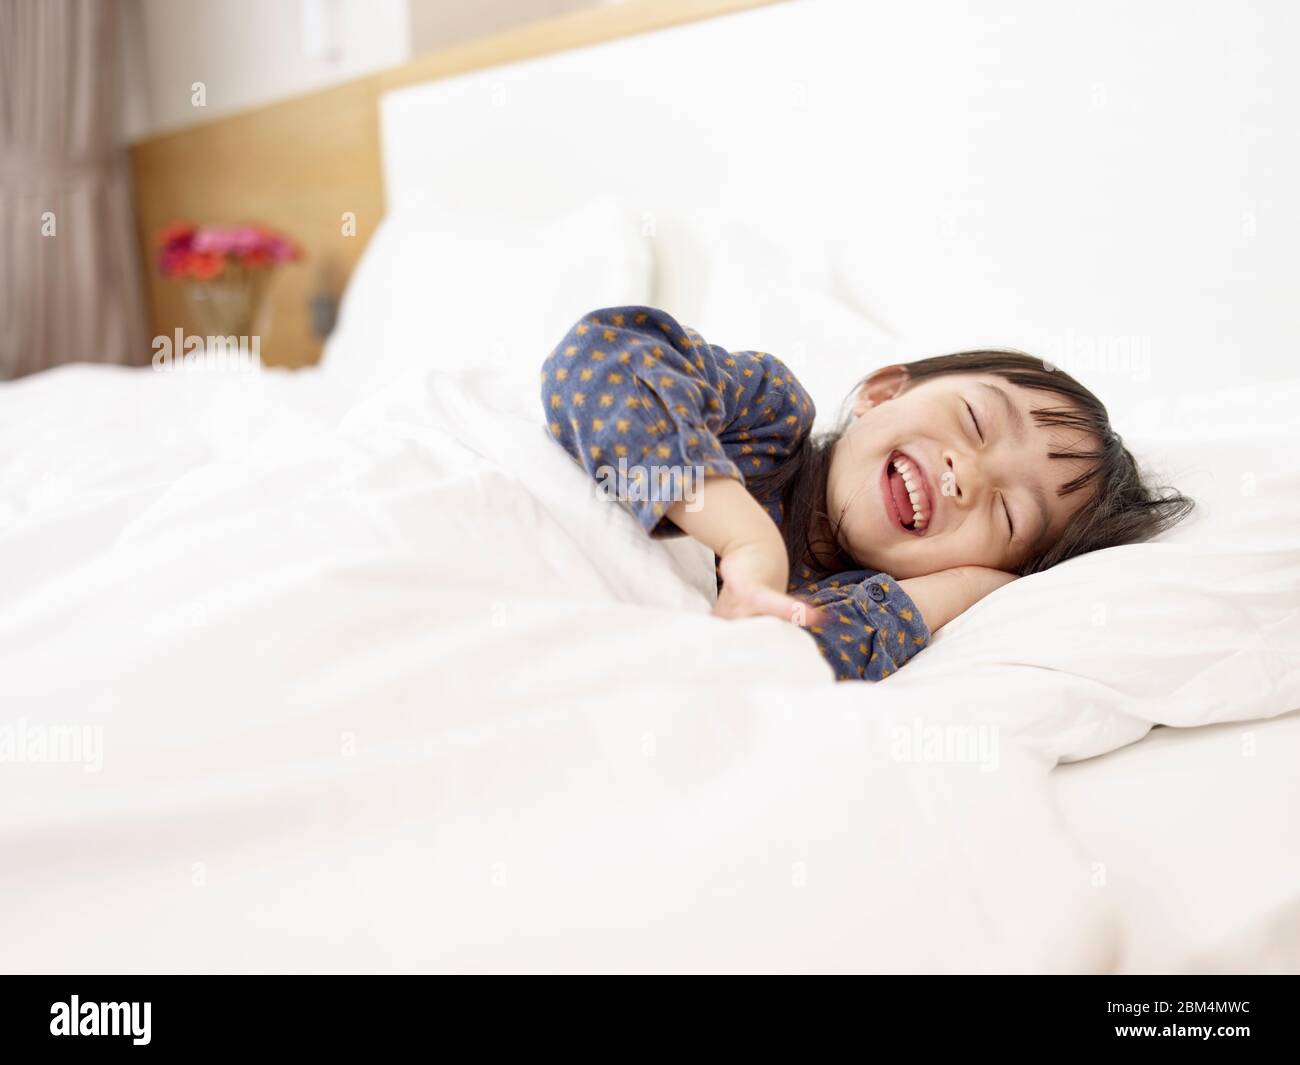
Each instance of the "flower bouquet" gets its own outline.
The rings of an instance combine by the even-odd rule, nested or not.
[[[177,222],[163,228],[158,235],[159,268],[163,276],[184,281],[186,299],[205,334],[215,336],[253,337],[265,333],[265,295],[275,266],[301,258],[301,250],[290,238],[260,225],[218,226],[198,226],[188,222]]]

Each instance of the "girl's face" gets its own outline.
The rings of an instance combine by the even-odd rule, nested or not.
[[[1059,537],[1070,518],[1089,498],[1087,489],[1060,498],[1056,488],[1086,469],[1082,460],[1048,459],[1051,450],[1094,450],[1099,443],[1066,428],[1037,426],[1029,410],[1066,404],[1065,398],[1015,385],[998,375],[981,373],[945,374],[910,384],[904,369],[894,366],[877,371],[861,387],[853,408],[854,419],[834,447],[827,488],[829,514],[842,517],[840,543],[861,565],[904,579],[969,564],[1011,571]]]

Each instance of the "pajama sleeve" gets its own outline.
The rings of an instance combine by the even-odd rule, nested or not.
[[[635,305],[599,309],[581,317],[544,361],[541,372],[541,397],[551,436],[598,481],[624,487],[618,496],[652,537],[681,536],[681,530],[663,515],[672,500],[683,498],[682,487],[697,486],[706,477],[744,478],[773,470],[795,451],[811,428],[816,409],[805,391],[781,360],[766,352],[731,352],[710,343],[660,309]],[[780,501],[762,503],[779,526],[782,514]]]
[[[813,574],[806,569],[800,572],[803,583],[797,582],[792,592],[824,608],[825,626],[810,626],[809,630],[838,680],[882,680],[895,672],[931,641],[931,633],[915,604],[891,576],[869,571],[855,571],[812,580]]]

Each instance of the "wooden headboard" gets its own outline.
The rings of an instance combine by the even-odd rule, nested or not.
[[[522,26],[419,58],[408,64],[299,97],[137,142],[131,148],[137,222],[153,336],[170,335],[177,329],[200,332],[186,308],[179,283],[161,278],[155,264],[151,238],[164,224],[183,217],[201,223],[263,222],[290,234],[304,248],[304,261],[284,268],[271,291],[272,321],[261,353],[266,364],[296,367],[313,364],[319,359],[323,340],[312,332],[309,298],[322,287],[338,295],[384,213],[378,118],[378,97],[394,88],[765,5],[782,0],[633,0],[624,4],[590,8]],[[345,212],[355,218],[355,234],[345,233]]]

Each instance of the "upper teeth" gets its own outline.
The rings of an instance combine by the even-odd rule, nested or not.
[[[920,471],[905,458],[900,457],[892,461],[892,465],[902,479],[907,490],[914,513],[914,523],[917,528],[923,528],[927,523],[930,517],[926,504],[926,498],[921,487]]]

